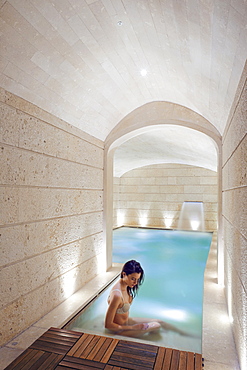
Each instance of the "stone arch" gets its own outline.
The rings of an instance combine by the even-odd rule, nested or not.
[[[113,182],[113,158],[115,149],[127,140],[140,134],[151,130],[158,126],[162,126],[167,124],[187,127],[204,133],[212,139],[216,148],[218,156],[218,252],[219,268],[223,267],[223,255],[221,238],[222,232],[221,212],[222,208],[222,202],[221,189],[222,185],[221,166],[221,136],[217,129],[207,120],[199,114],[186,107],[176,104],[168,102],[160,102],[150,102],[138,108],[131,112],[120,121],[109,134],[105,141],[104,168],[104,235],[106,250],[106,260],[107,268],[111,267],[112,261],[111,257],[112,253],[112,236]]]

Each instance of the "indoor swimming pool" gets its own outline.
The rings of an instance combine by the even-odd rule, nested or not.
[[[130,317],[156,318],[164,321],[187,333],[187,335],[181,335],[172,330],[166,331],[162,329],[157,333],[149,333],[140,339],[157,345],[201,353],[202,341],[202,316],[204,272],[213,233],[207,232],[183,231],[141,228],[122,227],[113,231],[113,262],[123,263],[130,259],[134,259],[140,262],[145,272],[145,279],[130,309]],[[107,298],[113,282],[70,322],[66,327],[67,329],[102,335],[108,334],[104,327],[104,319],[107,308]]]

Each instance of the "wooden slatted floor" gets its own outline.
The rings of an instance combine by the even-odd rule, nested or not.
[[[188,352],[146,344],[83,333],[54,328],[51,328],[37,340],[4,370],[26,370],[30,369],[34,370],[38,369],[43,370],[50,369],[67,370],[71,369],[92,370],[102,369],[107,370],[152,370],[202,370],[202,356],[199,354]]]

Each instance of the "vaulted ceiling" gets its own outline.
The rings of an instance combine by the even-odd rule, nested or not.
[[[38,106],[90,134],[104,141],[114,127],[130,112],[149,102],[162,101],[175,103],[188,108],[204,117],[222,134],[224,130],[235,93],[247,56],[247,0],[0,0],[0,29],[1,45],[0,68],[0,86]]]

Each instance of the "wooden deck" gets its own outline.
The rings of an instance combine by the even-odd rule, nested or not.
[[[4,370],[20,370],[35,369],[50,370],[54,369],[63,370],[75,369],[88,370],[95,370],[99,369],[110,370],[124,370],[128,369],[135,370],[202,370],[202,356],[199,354],[188,352],[146,344],[83,333],[54,328],[50,328],[14,361]]]

